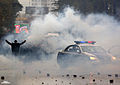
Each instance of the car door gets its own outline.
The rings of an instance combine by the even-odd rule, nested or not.
[[[59,52],[58,55],[58,59],[65,62],[73,62],[75,59],[76,58],[80,56],[81,55],[81,51],[79,46],[77,45],[71,45],[67,47],[63,52]]]

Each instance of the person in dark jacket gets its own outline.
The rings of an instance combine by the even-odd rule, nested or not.
[[[20,46],[26,42],[26,41],[25,39],[22,43],[18,43],[16,39],[14,42],[15,43],[12,43],[7,40],[4,40],[10,45],[11,45],[12,52],[14,55],[18,55],[19,53]]]

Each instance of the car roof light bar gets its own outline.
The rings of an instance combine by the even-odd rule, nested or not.
[[[87,44],[85,43],[90,44],[95,44],[97,42],[93,41],[73,41],[77,44]]]

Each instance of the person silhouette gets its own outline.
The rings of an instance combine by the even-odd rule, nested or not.
[[[17,40],[14,40],[14,43],[12,43],[7,40],[5,40],[10,46],[11,44],[12,54],[16,55],[20,54],[19,53],[20,46],[26,42],[26,41],[25,39],[22,43],[18,43]]]

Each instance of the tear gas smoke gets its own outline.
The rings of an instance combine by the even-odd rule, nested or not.
[[[78,73],[83,72],[83,73],[92,71],[98,72],[96,71],[106,72],[110,71],[111,72],[120,72],[119,66],[120,64],[116,63],[118,64],[114,67],[113,65],[104,65],[104,67],[102,67],[103,65],[100,66],[100,68],[91,67],[90,68],[88,64],[80,64],[79,60],[78,62],[77,60],[78,67],[74,67],[72,66],[65,70],[66,69],[60,69],[58,64],[57,63],[56,59],[57,53],[60,49],[62,49],[71,44],[76,40],[93,40],[97,42],[97,44],[105,48],[105,49],[109,49],[111,47],[115,45],[119,45],[120,41],[119,39],[120,35],[120,23],[110,16],[102,14],[90,14],[86,16],[83,15],[79,13],[79,14],[74,11],[74,10],[70,8],[66,8],[63,13],[60,13],[56,16],[50,13],[46,15],[43,17],[38,17],[34,19],[31,23],[30,32],[30,34],[24,37],[23,36],[23,35],[16,36],[12,35],[8,35],[8,36],[4,38],[7,39],[10,41],[14,41],[14,39],[18,39],[20,42],[24,39],[28,40],[27,41],[27,43],[23,45],[27,48],[28,48],[31,46],[39,47],[37,50],[38,55],[35,57],[33,53],[32,57],[28,57],[30,55],[26,55],[28,56],[27,60],[31,60],[31,62],[24,64],[23,68],[24,68],[28,71],[30,71],[27,69],[32,69],[33,71],[29,70],[32,72],[34,73],[36,69],[44,72],[59,73],[69,72],[74,73],[74,72]],[[3,49],[0,51],[4,50],[4,54],[8,53],[10,53],[8,45],[4,42],[2,44]],[[39,60],[37,61],[38,58],[37,57],[42,58],[40,57],[45,58],[46,56],[50,58],[47,60]],[[49,33],[57,33],[57,36],[47,35]],[[48,55],[41,55],[41,51],[46,52],[48,53]],[[22,59],[23,61],[26,56],[24,55],[25,56],[19,56],[23,58]],[[34,57],[35,58],[36,58],[36,61],[32,61]],[[109,69],[114,69],[112,70],[107,70]],[[49,54],[50,53],[52,53],[52,55]],[[20,60],[16,60],[16,62],[18,61]],[[70,63],[71,65],[73,64],[71,63]]]

